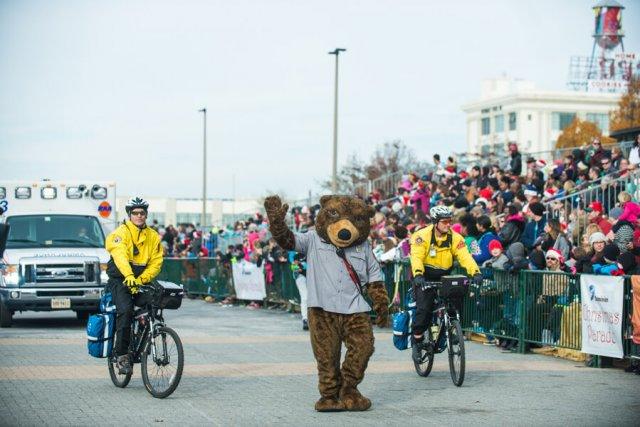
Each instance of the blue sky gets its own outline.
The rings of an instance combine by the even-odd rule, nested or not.
[[[465,149],[465,120],[459,106],[479,96],[481,79],[503,75],[535,81],[540,89],[564,89],[570,55],[589,55],[592,47],[593,2],[581,0],[553,1],[284,1],[0,1],[0,154],[2,179],[101,179],[117,181],[119,193],[155,196],[198,197],[201,193],[202,107],[208,108],[208,195],[216,197],[240,197],[261,196],[268,190],[302,198],[331,172],[334,61],[326,52],[340,46],[349,49],[340,60],[340,96],[339,161],[356,152],[366,159],[381,142],[397,138],[405,141],[421,159]],[[640,21],[640,2],[624,1],[625,51],[640,52],[640,30],[630,24]]]

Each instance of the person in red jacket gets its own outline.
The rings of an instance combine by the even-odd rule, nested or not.
[[[597,201],[593,201],[585,211],[589,212],[588,217],[590,223],[597,224],[600,228],[603,234],[606,235],[611,231],[612,225],[603,215],[603,210],[602,203]]]

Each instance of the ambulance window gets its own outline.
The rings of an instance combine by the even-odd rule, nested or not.
[[[17,187],[15,190],[15,198],[18,199],[29,199],[31,196],[31,188],[29,187]]]
[[[44,199],[55,199],[57,196],[57,189],[53,187],[45,187],[41,189],[41,197]]]
[[[93,199],[106,199],[107,197],[107,189],[98,185],[94,185],[91,190],[91,195]]]
[[[78,199],[82,198],[82,190],[78,187],[68,187],[66,192],[68,200],[69,199]]]

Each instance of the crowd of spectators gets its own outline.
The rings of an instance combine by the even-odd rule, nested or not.
[[[423,173],[410,172],[398,183],[396,193],[390,195],[374,189],[366,200],[376,208],[371,235],[375,253],[382,262],[407,258],[410,249],[408,241],[412,232],[429,224],[429,208],[436,205],[449,205],[454,211],[453,230],[463,235],[470,252],[479,265],[492,268],[544,270],[602,274],[636,274],[639,270],[636,256],[640,255],[640,229],[638,222],[640,207],[635,201],[636,183],[632,176],[640,163],[640,135],[626,158],[618,145],[606,150],[596,138],[590,146],[575,149],[561,158],[548,163],[542,159],[524,158],[516,144],[509,144],[510,164],[504,169],[496,165],[476,165],[467,170],[459,170],[452,156],[443,165],[438,154],[434,155],[432,169]]]
[[[394,194],[385,194],[380,190],[373,190],[365,200],[375,208],[370,237],[375,256],[382,263],[402,261],[410,256],[410,234],[430,224],[429,209],[437,205],[450,206],[454,212],[452,229],[462,235],[472,256],[485,272],[496,269],[511,272],[523,270],[611,275],[640,275],[640,206],[637,202],[640,155],[640,135],[627,154],[618,146],[603,148],[599,140],[595,138],[590,146],[577,148],[552,161],[523,156],[515,143],[509,144],[510,160],[508,167],[496,165],[476,165],[461,171],[452,155],[443,163],[439,155],[433,155],[433,166],[427,171],[409,171],[397,184]],[[304,258],[280,249],[268,233],[268,222],[259,212],[252,217],[223,228],[215,227],[203,233],[192,225],[158,227],[167,257],[213,257],[228,271],[240,258],[264,267],[267,291],[274,282],[274,270],[291,269],[296,282],[300,279]],[[320,206],[293,206],[290,213],[291,228],[301,233],[311,229]],[[559,340],[557,328],[543,330],[544,340],[551,342]],[[247,307],[258,308],[263,302],[253,301]],[[233,302],[232,295],[221,302],[226,305]],[[546,286],[547,293],[554,286]],[[515,344],[506,340],[507,346]]]

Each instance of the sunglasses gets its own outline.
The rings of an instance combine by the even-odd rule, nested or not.
[[[438,222],[444,225],[451,225],[451,220],[441,220]]]
[[[546,260],[549,261],[558,261],[558,259],[551,257],[546,257]]]
[[[143,217],[141,216],[145,216],[148,214],[144,211],[140,210],[141,211],[133,211],[131,212],[131,216],[138,216]]]
[[[597,145],[598,146],[602,144],[599,142],[594,142],[593,145]]]

